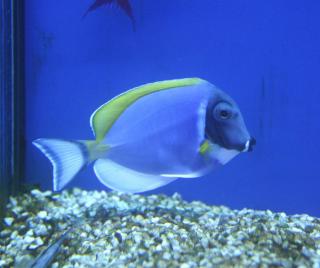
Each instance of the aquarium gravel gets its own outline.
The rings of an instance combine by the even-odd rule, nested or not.
[[[59,193],[43,192],[35,189],[28,194],[10,198],[7,215],[3,222],[4,226],[0,234],[0,267],[11,267],[25,263],[34,258],[49,245],[58,239],[63,232],[72,228],[60,250],[52,263],[52,267],[224,267],[320,267],[320,220],[307,215],[299,215],[289,216],[284,213],[274,213],[270,211],[258,211],[249,209],[233,210],[223,206],[210,206],[198,201],[186,202],[177,193],[170,197],[162,195],[134,195],[111,192],[86,191],[75,189]]]

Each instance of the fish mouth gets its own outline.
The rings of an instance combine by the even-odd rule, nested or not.
[[[248,140],[247,141],[245,145],[245,148],[241,151],[244,152],[251,152],[253,150],[253,146],[257,145],[256,144],[256,139],[252,137]]]

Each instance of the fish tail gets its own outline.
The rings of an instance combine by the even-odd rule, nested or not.
[[[95,160],[102,155],[105,151],[107,147],[102,145],[95,141],[86,141],[51,139],[39,138],[41,139],[34,140],[33,144],[49,159],[53,166],[53,187],[54,191],[60,190],[68,184],[86,165]]]

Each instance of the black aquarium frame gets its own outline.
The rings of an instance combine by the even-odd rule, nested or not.
[[[25,102],[24,77],[24,0],[1,0],[0,9],[0,219],[4,214],[9,195],[10,196],[18,193],[24,177],[24,168],[25,144],[24,140],[25,130]]]

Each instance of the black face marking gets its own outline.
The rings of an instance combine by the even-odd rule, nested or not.
[[[229,149],[241,151],[246,150],[248,142],[250,138],[243,120],[241,113],[239,109],[232,99],[221,91],[210,100],[207,106],[206,115],[205,133],[207,138],[213,143],[217,144],[224,148]]]
[[[206,113],[205,134],[208,139],[214,143],[216,143],[222,146],[222,144],[218,142],[223,139],[220,136],[219,138],[219,133],[217,124],[215,123],[213,109],[216,103],[211,100],[208,104],[206,112]]]

